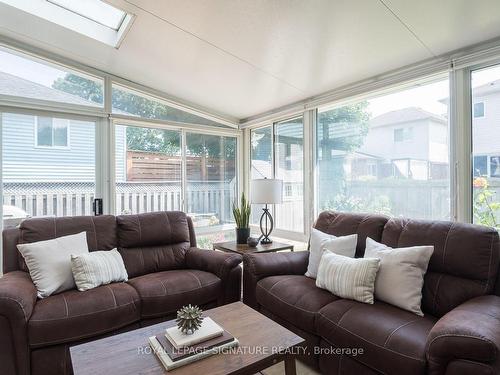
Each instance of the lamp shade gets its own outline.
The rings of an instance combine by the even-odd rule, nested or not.
[[[256,204],[278,204],[282,203],[282,197],[283,181],[278,179],[256,179],[251,181],[251,185],[250,190],[251,194],[250,199],[251,203]]]

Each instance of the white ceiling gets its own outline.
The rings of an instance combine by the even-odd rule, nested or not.
[[[184,100],[239,119],[255,115],[326,91],[460,48],[500,36],[500,0],[418,0],[273,0],[108,0],[113,4],[138,16],[118,50],[6,5],[0,3],[0,34],[5,35],[167,93]]]

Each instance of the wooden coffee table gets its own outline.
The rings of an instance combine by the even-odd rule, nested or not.
[[[250,375],[269,367],[280,361],[285,361],[285,375],[296,375],[295,358],[297,346],[304,343],[303,339],[256,311],[240,302],[231,304],[205,311],[204,315],[210,317],[239,340],[239,352],[217,354],[185,366],[167,372],[153,352],[149,349],[148,338],[161,332],[165,329],[166,324],[162,323],[79,345],[70,348],[70,352],[74,374],[79,375],[101,374],[108,375],[132,375],[143,374],[148,375],[165,374],[184,375],[193,374],[216,375],[233,374]]]
[[[227,252],[233,252],[242,255],[250,253],[264,253],[281,251],[286,250],[294,251],[294,245],[290,244],[275,242],[274,241],[270,244],[263,245],[259,243],[256,247],[251,247],[246,244],[237,244],[236,241],[229,241],[227,242],[213,243],[213,249],[222,251]]]

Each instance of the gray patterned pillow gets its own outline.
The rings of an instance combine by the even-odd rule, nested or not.
[[[380,259],[376,258],[352,258],[339,255],[329,251],[325,251],[321,259],[316,280],[316,286],[329,291],[338,297],[350,299],[365,303],[374,304],[374,292],[376,275],[379,267]]]
[[[119,252],[115,249],[109,251],[97,251],[79,255],[71,255],[72,271],[76,285],[79,291],[83,291],[114,282],[128,281],[128,275],[122,258]]]

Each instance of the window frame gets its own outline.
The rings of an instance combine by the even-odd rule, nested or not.
[[[53,123],[54,117],[40,116],[36,114],[34,125],[34,139],[35,143],[34,148],[39,149],[43,149],[66,150],[71,150],[71,130],[70,121],[72,121],[68,119],[64,119],[66,126],[66,146],[60,146],[54,145],[54,125]],[[39,123],[39,118],[41,117],[48,118],[52,119],[51,127],[51,131],[52,145],[41,145],[38,143],[39,139],[38,133]]]

